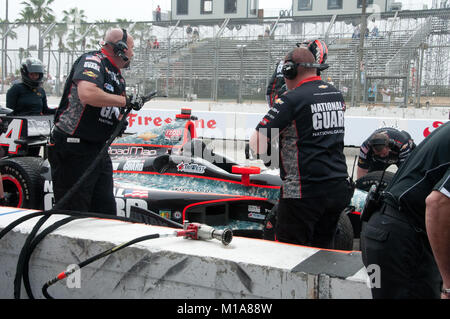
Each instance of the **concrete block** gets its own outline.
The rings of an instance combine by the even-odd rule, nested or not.
[[[54,298],[113,299],[129,298],[134,299],[154,298],[159,299],[247,299],[262,298],[285,299],[324,298],[365,298],[371,292],[363,283],[363,268],[355,267],[359,253],[353,252],[352,266],[355,270],[352,279],[335,277],[321,274],[292,271],[296,266],[325,253],[319,249],[246,238],[235,237],[229,246],[224,246],[217,241],[197,241],[176,237],[168,237],[141,242],[118,251],[83,268],[73,276],[50,287],[48,291]],[[30,260],[30,284],[35,298],[43,298],[41,291],[42,285],[69,267],[117,245],[138,237],[154,233],[171,234],[174,229],[111,220],[89,218],[74,221],[49,234],[37,247]],[[13,284],[19,254],[23,244],[38,218],[34,218],[20,225],[0,240],[0,298],[13,298]],[[0,207],[0,231],[18,218],[32,212],[12,208]],[[42,229],[67,216],[53,215],[44,225]],[[22,298],[28,297],[22,287]],[[350,252],[342,252],[344,257]]]

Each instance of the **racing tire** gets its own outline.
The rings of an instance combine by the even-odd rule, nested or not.
[[[344,210],[341,214],[339,219],[334,237],[331,245],[331,249],[342,250],[353,250],[354,244],[354,236],[353,227],[349,217],[347,214],[347,210]]]
[[[40,174],[40,169],[43,162],[43,159],[39,157],[19,157],[15,158],[9,158],[0,160],[0,169],[7,206],[22,208],[42,209],[43,205],[43,179]]]
[[[368,192],[370,189],[372,185],[378,185],[380,180],[383,173],[383,171],[374,171],[368,173],[362,177],[356,180],[356,188]],[[387,171],[386,171],[382,181],[381,188],[380,190],[384,190],[393,178],[395,174],[391,172]]]

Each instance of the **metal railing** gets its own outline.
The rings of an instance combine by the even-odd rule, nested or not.
[[[379,88],[386,86],[392,90],[391,103],[404,106],[411,105],[450,105],[450,32],[448,22],[449,14],[436,11],[433,15],[428,12],[422,16],[410,17],[395,16],[394,22],[388,19],[379,21],[380,31],[375,35],[367,34],[363,50],[363,65],[357,65],[359,39],[352,37],[353,21],[335,16],[330,21],[318,23],[304,22],[289,18],[264,19],[247,25],[237,24],[232,20],[225,20],[217,25],[199,25],[200,34],[199,39],[186,33],[186,24],[174,21],[152,26],[149,22],[134,24],[134,29],[130,32],[135,38],[135,56],[131,68],[123,72],[131,89],[146,92],[156,89],[166,93],[170,98],[191,99],[196,98],[201,99],[243,102],[264,101],[267,84],[277,62],[300,41],[313,38],[327,38],[329,49],[328,61],[330,68],[321,75],[324,80],[331,82],[343,92],[346,99],[350,100],[353,95],[357,105],[368,102],[367,88],[375,84]],[[54,48],[58,41],[54,38],[53,45],[43,50],[43,61],[53,79],[45,85],[50,94],[60,94],[64,78],[68,73],[73,62],[81,53],[97,48],[93,47],[83,50],[80,43],[77,49]],[[2,67],[8,61],[8,72],[2,72],[2,94],[19,73],[20,62],[26,55],[39,56],[36,48],[23,49],[9,46],[6,51],[2,46]],[[355,83],[357,72],[362,72],[363,92],[361,96],[355,96]],[[155,37],[159,40],[159,48],[153,48],[151,44]],[[377,92],[375,102],[382,102],[381,92]],[[21,26],[15,31],[23,34],[27,26]],[[272,32],[265,34],[267,27]],[[85,43],[91,39],[86,35]],[[92,30],[99,26],[92,24]]]

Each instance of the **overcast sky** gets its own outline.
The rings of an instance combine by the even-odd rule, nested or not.
[[[83,10],[87,17],[87,21],[91,22],[102,19],[114,21],[118,18],[139,21],[148,21],[152,20],[152,11],[159,4],[164,12],[170,9],[171,0],[127,0],[123,1],[101,0],[55,0],[52,5],[54,13],[60,21],[62,17],[62,11],[76,7]],[[293,0],[260,0],[260,8],[290,9]],[[21,0],[9,0],[9,21],[14,21],[23,7]],[[404,6],[410,9],[422,9],[424,3],[431,7],[432,0],[425,0],[421,1],[413,0],[400,0]],[[5,20],[6,14],[6,0],[0,0],[0,17]]]

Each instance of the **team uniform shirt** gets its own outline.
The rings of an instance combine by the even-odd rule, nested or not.
[[[32,88],[23,83],[14,84],[8,91],[6,99],[7,103],[7,107],[13,110],[12,115],[37,116],[37,115],[54,114],[55,110],[48,108],[47,101],[45,90],[41,87]]]
[[[348,177],[346,161],[343,151],[344,147],[344,114],[346,107],[342,94],[334,87],[322,81],[319,75],[302,81],[295,89],[285,94],[275,101],[274,105],[255,129],[272,140],[272,129],[279,129],[280,178],[283,180],[281,198],[301,198],[321,196],[332,190],[332,182],[340,182]]]
[[[96,84],[97,87],[110,94],[121,95],[125,95],[125,81],[121,74],[120,69],[113,64],[102,52],[97,51],[84,54],[80,58],[78,63],[74,66],[73,73],[73,77],[70,86],[61,101],[55,123],[58,129],[74,137],[77,137],[89,142],[99,143],[104,142],[110,137],[119,121],[120,111],[119,107],[115,106],[105,107],[96,107],[89,105],[83,105],[78,95],[78,81],[87,81]]]
[[[385,191],[387,203],[400,208],[400,210],[408,213],[415,225],[425,229],[425,211],[426,207],[425,200],[428,195],[434,190],[439,191],[446,196],[450,198],[450,121],[431,133],[416,149],[409,157],[407,161],[401,166]],[[431,138],[433,140],[426,141]]]
[[[376,130],[368,139],[364,141],[360,148],[358,163],[358,166],[363,169],[370,169],[376,167],[379,169],[385,169],[394,163],[398,167],[405,161],[415,147],[415,145],[410,135],[406,132],[389,127],[385,127]],[[369,145],[369,142],[373,135],[377,134],[379,133],[386,133],[390,141],[389,145],[390,151],[388,156],[384,158],[379,157],[375,155],[372,149]]]
[[[270,106],[273,106],[275,100],[277,96],[281,96],[286,90],[285,82],[283,73],[282,71],[284,63],[284,60],[280,60],[277,64],[274,72],[270,80],[266,91],[267,101]]]

